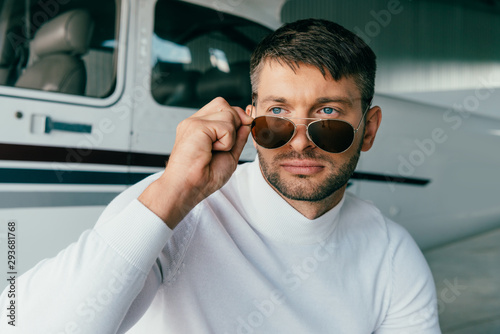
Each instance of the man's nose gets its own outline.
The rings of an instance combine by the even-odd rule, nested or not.
[[[289,144],[295,151],[300,152],[315,147],[314,143],[312,143],[309,139],[307,135],[307,124],[308,124],[305,120],[297,121],[296,126],[296,132],[294,136],[289,143]]]

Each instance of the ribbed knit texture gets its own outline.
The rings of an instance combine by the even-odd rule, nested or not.
[[[111,248],[133,265],[145,273],[149,272],[154,262],[169,238],[172,234],[172,230],[169,229],[164,222],[140,202],[135,198],[117,217],[110,222],[102,225],[96,228],[96,232],[102,236],[109,244]]]

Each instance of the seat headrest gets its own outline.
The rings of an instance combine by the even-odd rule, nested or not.
[[[74,9],[66,12],[45,23],[39,28],[30,44],[31,51],[38,57],[56,53],[65,53],[73,55],[81,55],[87,52],[93,30],[93,22],[89,12],[82,9]]]
[[[216,68],[212,68],[203,74],[198,83],[197,92],[199,98],[205,102],[219,96],[226,98],[230,103],[245,104],[251,100],[251,87],[249,75],[249,62],[239,62],[237,63],[230,64],[230,72],[226,73],[221,71]]]

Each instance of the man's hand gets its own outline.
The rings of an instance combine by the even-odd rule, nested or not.
[[[153,212],[165,221],[168,226],[173,229],[194,206],[224,185],[228,180],[237,167],[238,161],[249,134],[252,120],[240,107],[232,107],[222,98],[216,98],[192,116],[182,121],[177,128],[176,140],[164,174],[141,194],[138,199]]]

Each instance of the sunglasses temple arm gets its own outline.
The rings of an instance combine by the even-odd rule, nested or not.
[[[372,100],[370,100],[370,101],[367,106],[367,107],[363,113],[361,118],[355,130],[356,133],[358,131],[361,124],[361,123],[365,117],[366,114],[370,108]]]

